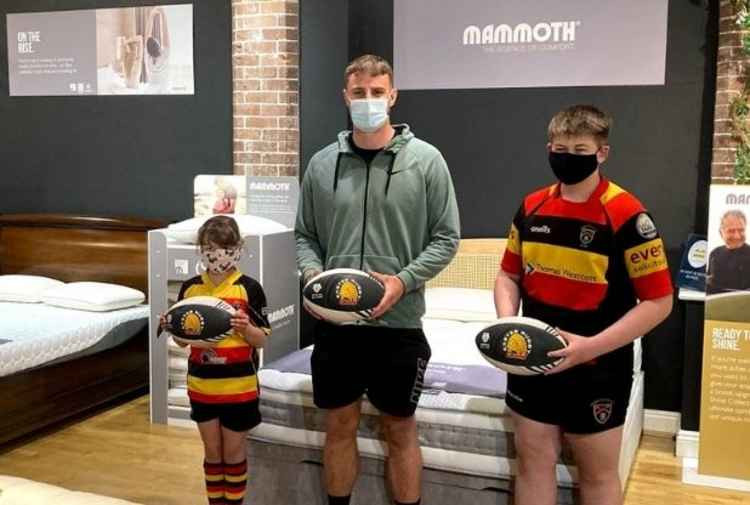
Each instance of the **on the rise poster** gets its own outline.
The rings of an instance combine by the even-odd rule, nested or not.
[[[194,94],[193,36],[193,4],[7,14],[7,31],[10,96],[174,94]]]

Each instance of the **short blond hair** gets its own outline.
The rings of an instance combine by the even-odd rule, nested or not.
[[[345,70],[344,77],[344,87],[346,88],[348,84],[348,80],[351,75],[360,73],[364,73],[372,77],[376,77],[382,75],[388,75],[391,86],[393,86],[393,70],[389,62],[382,57],[370,54],[365,54],[355,59],[349,63]]]
[[[595,106],[589,105],[574,105],[562,110],[556,114],[551,120],[548,127],[548,138],[551,143],[556,137],[565,136],[590,135],[595,138],[600,145],[608,142],[609,133],[612,125],[612,119],[610,115]]]

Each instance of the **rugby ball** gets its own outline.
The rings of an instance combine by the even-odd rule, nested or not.
[[[335,324],[342,324],[371,318],[373,308],[377,306],[383,297],[385,292],[384,286],[376,279],[367,273],[360,270],[341,268],[326,271],[309,280],[303,288],[303,302],[307,308],[325,320]]]
[[[508,317],[499,319],[479,332],[476,337],[476,345],[481,355],[494,366],[509,373],[519,375],[532,375],[543,374],[561,363],[564,358],[557,358],[549,357],[546,353],[567,347],[567,343],[556,329],[543,322],[533,318],[525,317]]]
[[[163,329],[172,335],[175,340],[184,344],[188,344],[198,347],[210,347],[221,341],[232,333],[231,320],[236,311],[230,304],[219,298],[208,296],[198,296],[187,298],[173,305],[165,314],[166,324]]]

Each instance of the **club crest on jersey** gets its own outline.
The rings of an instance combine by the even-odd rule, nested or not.
[[[652,219],[645,213],[641,213],[636,220],[636,227],[638,234],[642,237],[646,239],[654,239],[657,235],[657,230],[655,225]]]
[[[180,322],[180,326],[182,330],[186,335],[195,336],[199,335],[202,333],[205,326],[205,322],[203,316],[198,312],[193,310],[189,310],[182,315]]]
[[[516,330],[512,330],[505,333],[502,340],[502,345],[503,351],[508,359],[526,360],[531,351],[532,345],[530,337],[522,331]]]
[[[592,242],[595,236],[596,232],[596,228],[592,226],[588,225],[582,225],[579,236],[580,242],[583,247],[589,246]]]
[[[598,423],[603,425],[608,421],[611,416],[613,409],[613,401],[609,399],[601,399],[597,400],[591,404],[592,408],[592,412],[595,419]]]
[[[345,278],[337,283],[336,288],[336,299],[340,306],[353,306],[359,304],[362,294],[362,288],[356,281],[350,278]]]

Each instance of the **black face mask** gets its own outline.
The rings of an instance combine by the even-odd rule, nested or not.
[[[568,153],[549,152],[549,162],[554,174],[562,183],[570,185],[579,183],[592,174],[598,166],[597,154],[585,155],[580,155]]]

